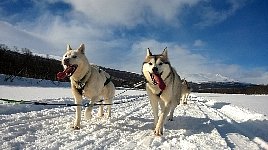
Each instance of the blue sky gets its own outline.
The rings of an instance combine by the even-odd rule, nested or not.
[[[2,0],[0,3],[0,42],[11,46],[26,47],[37,53],[60,56],[65,52],[66,44],[70,44],[74,48],[78,47],[81,43],[85,43],[89,60],[93,63],[107,67],[134,72],[140,73],[141,68],[141,64],[145,56],[147,46],[151,49],[153,53],[161,53],[164,48],[168,46],[168,51],[170,58],[172,64],[183,78],[196,82],[205,80],[210,81],[216,81],[224,79],[245,82],[263,84],[268,84],[268,1],[264,0],[176,0],[149,0],[145,1],[137,0],[116,0],[112,1],[106,0],[100,0],[96,1],[92,0],[85,1],[81,0],[69,1],[71,0],[49,0],[45,1],[33,0]]]

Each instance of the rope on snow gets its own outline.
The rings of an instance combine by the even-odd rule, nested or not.
[[[0,100],[8,103],[23,104],[41,105],[46,105],[63,106],[69,106],[67,107],[76,106],[80,106],[89,107],[92,105],[89,103],[79,104],[75,104],[59,103],[54,103],[38,102],[24,100],[20,100],[8,99],[0,98]],[[143,95],[137,97],[130,100],[125,101],[115,102],[111,104],[104,104],[100,103],[96,103],[92,106],[105,105],[109,105],[120,104],[125,103],[132,102],[140,98],[141,97],[143,97],[147,94]],[[144,81],[140,81],[142,82],[139,82],[135,84],[134,85],[135,89],[136,88],[146,83]],[[122,92],[114,96],[114,98],[119,96],[120,95],[121,95],[127,91],[129,90],[127,89]],[[100,102],[104,101],[102,100],[100,101],[98,102]]]

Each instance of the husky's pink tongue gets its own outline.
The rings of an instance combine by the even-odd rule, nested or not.
[[[162,79],[160,74],[153,74],[155,80],[159,87],[162,91],[165,90],[166,86],[163,80],[164,79]]]
[[[75,70],[76,68],[72,66],[68,66],[63,72],[58,72],[57,75],[58,80],[66,78],[67,76],[72,74]]]
[[[58,72],[57,75],[57,79],[59,80],[63,79],[67,77],[67,74],[64,72]]]

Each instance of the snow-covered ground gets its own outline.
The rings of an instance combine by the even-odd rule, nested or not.
[[[0,103],[0,149],[73,149],[120,149],[124,150],[129,149],[189,149],[246,149],[250,150],[257,149],[268,149],[268,119],[267,115],[268,101],[268,96],[227,95],[215,94],[207,94],[191,93],[188,105],[179,105],[174,112],[174,122],[167,121],[164,128],[164,135],[160,137],[154,135],[152,130],[153,122],[153,118],[148,98],[145,91],[135,90],[129,90],[113,100],[116,102],[134,100],[130,102],[112,106],[112,117],[108,119],[104,118],[93,117],[90,121],[82,120],[82,125],[80,131],[75,131],[70,128],[75,112],[74,107],[29,105]],[[63,87],[35,86],[35,84],[26,87],[22,84],[10,85],[0,85],[0,98],[4,98],[22,100],[28,100],[51,103],[73,103],[73,99],[69,88]],[[97,111],[97,107],[94,107],[94,117]],[[122,89],[115,92],[119,93],[125,90]],[[258,110],[259,106],[264,108],[264,110]]]
[[[228,105],[230,104],[241,107],[245,109],[249,109],[250,111],[254,111],[254,112],[263,114],[267,116],[268,116],[268,95],[253,95],[235,94],[219,94],[201,93],[197,93],[194,95],[201,97],[202,97],[208,100],[214,100],[220,102],[225,102],[227,106]]]

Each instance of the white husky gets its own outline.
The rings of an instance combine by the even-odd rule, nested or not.
[[[163,127],[167,116],[170,112],[169,120],[173,121],[173,113],[176,106],[180,103],[181,93],[181,79],[175,70],[170,64],[167,53],[167,48],[165,48],[162,54],[156,55],[152,55],[148,47],[146,56],[142,67],[142,71],[147,81],[146,88],[150,101],[152,107],[154,118],[154,133],[159,136],[163,134]],[[160,105],[161,111],[158,117],[158,105]]]
[[[187,99],[191,91],[191,89],[188,82],[186,81],[188,80],[183,79],[182,82],[182,88],[181,99],[181,103],[186,104],[187,104]]]
[[[94,66],[90,65],[85,55],[85,47],[82,43],[77,50],[72,50],[71,46],[67,44],[67,52],[63,56],[62,60],[62,64],[65,70],[57,74],[58,79],[62,79],[66,77],[70,77],[72,93],[75,99],[76,104],[82,104],[82,96],[84,96],[91,100],[90,106],[86,108],[84,116],[86,120],[92,118],[92,109],[95,102],[102,98],[106,104],[112,104],[112,99],[115,93],[115,88],[113,84],[110,79],[110,75]],[[73,128],[77,130],[80,129],[81,115],[81,106],[76,106],[76,117],[74,123]],[[103,116],[103,106],[101,105],[99,109],[98,116]],[[108,109],[107,117],[111,117],[111,105],[107,105]]]

